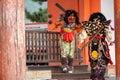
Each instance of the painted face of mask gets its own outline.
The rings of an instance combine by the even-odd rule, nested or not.
[[[68,18],[68,22],[70,23],[74,23],[76,19],[74,15],[75,14],[71,14]]]

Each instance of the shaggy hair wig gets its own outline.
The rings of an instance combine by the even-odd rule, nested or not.
[[[93,23],[94,19],[96,19],[100,20],[100,22],[106,21],[106,17],[101,13],[99,12],[95,12],[97,13],[94,13],[90,16],[89,21],[92,21]]]
[[[76,18],[75,22],[76,24],[80,24],[77,12],[74,10],[67,10],[65,13],[65,15],[64,20],[66,24],[69,24],[68,19],[68,18],[71,14],[75,14],[74,15]]]

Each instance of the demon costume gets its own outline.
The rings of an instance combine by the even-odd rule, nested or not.
[[[61,57],[61,61],[63,72],[67,72],[72,73],[73,71],[73,62],[74,54],[75,44],[75,40],[74,38],[76,33],[80,32],[82,35],[83,31],[85,34],[85,32],[81,26],[80,28],[80,24],[79,19],[77,15],[76,11],[72,10],[67,10],[65,13],[64,18],[61,19],[63,20],[59,19],[60,20],[50,26],[49,29],[49,31],[58,30],[58,31],[60,34],[60,38],[59,42],[60,41]]]
[[[105,17],[102,13],[96,12],[98,13],[94,13],[90,16],[89,21],[85,21],[81,23],[85,26],[86,33],[87,31],[88,36],[90,36],[90,38],[91,42],[88,44],[89,52],[89,58],[91,69],[91,79],[94,80],[105,80],[104,77],[106,70],[107,66],[109,63],[112,64],[111,58],[110,56],[108,42],[111,43],[112,43],[111,33],[110,30],[110,23],[109,19],[108,22]],[[106,40],[107,38],[107,42]]]

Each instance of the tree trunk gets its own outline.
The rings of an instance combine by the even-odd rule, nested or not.
[[[0,80],[25,80],[26,67],[26,63],[25,46],[25,28],[24,23],[25,25],[24,20],[24,0],[0,0]]]

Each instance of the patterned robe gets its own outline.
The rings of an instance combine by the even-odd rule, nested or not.
[[[112,64],[111,58],[110,56],[108,44],[107,42],[108,41],[109,42],[112,40],[111,35],[109,28],[109,26],[107,22],[99,23],[96,21],[97,22],[86,21],[82,23],[83,25],[84,27],[85,25],[85,29],[88,35],[89,37],[90,35],[90,40],[92,41],[88,44],[89,52],[89,58],[91,69],[91,79],[94,80],[97,78],[97,79],[101,80],[105,80],[104,77],[107,65],[108,65],[108,63]],[[107,38],[107,41],[106,40]]]

